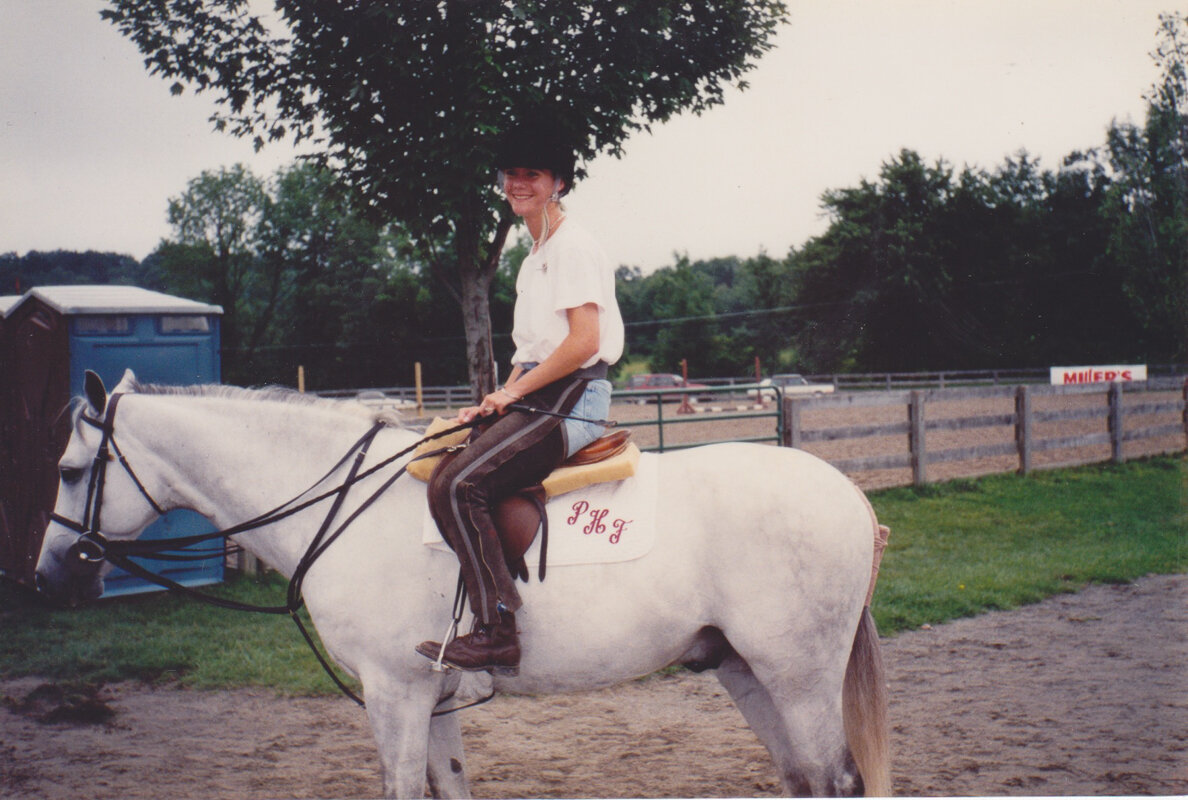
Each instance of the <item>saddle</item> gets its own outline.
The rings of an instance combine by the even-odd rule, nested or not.
[[[524,556],[540,531],[541,541],[538,579],[543,581],[546,573],[548,523],[545,505],[548,498],[600,482],[624,479],[633,475],[640,455],[639,449],[630,440],[630,430],[616,430],[590,443],[571,456],[541,483],[524,489],[497,502],[491,510],[509,571],[513,577],[528,582],[529,574]],[[470,434],[467,430],[453,436],[443,437],[418,449],[408,469],[410,475],[427,482],[436,468],[454,455],[448,448],[462,444]],[[430,435],[447,428],[451,424],[439,418],[428,426],[425,434]]]
[[[541,546],[538,579],[543,581],[545,576],[548,535],[548,524],[545,501],[558,492],[550,492],[546,486],[554,476],[550,475],[544,483],[521,490],[496,504],[493,515],[507,565],[512,576],[528,583],[529,575],[524,556],[533,543],[539,530],[541,534]],[[557,471],[597,464],[614,458],[628,450],[630,430],[619,430],[603,436],[579,450],[562,464]]]

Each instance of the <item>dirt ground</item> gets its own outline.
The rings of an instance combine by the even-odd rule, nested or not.
[[[895,792],[908,796],[1188,794],[1188,576],[1152,576],[1127,586],[1095,586],[1016,611],[993,613],[900,635],[883,643],[890,689]],[[63,697],[32,680],[0,682],[0,795],[8,798],[156,800],[160,798],[366,798],[380,793],[378,764],[364,713],[341,698],[281,698],[262,690],[203,692],[125,684],[103,687],[96,698]],[[599,692],[546,697],[504,697],[462,714],[472,788],[479,797],[760,797],[780,794],[770,759],[710,673],[657,676]]]

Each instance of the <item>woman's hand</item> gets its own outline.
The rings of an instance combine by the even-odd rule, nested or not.
[[[477,417],[483,417],[506,414],[508,406],[520,399],[513,396],[502,388],[485,396],[479,405],[465,408],[460,411],[457,417],[458,424],[468,424]]]

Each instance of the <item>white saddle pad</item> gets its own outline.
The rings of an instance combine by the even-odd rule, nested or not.
[[[657,455],[644,453],[641,457],[634,477],[623,480],[597,484],[551,498],[546,505],[549,523],[548,566],[618,562],[640,558],[651,550],[655,542],[657,489]],[[432,548],[452,552],[441,536],[426,504],[423,525],[423,543]],[[524,557],[528,565],[534,567],[539,564],[540,537],[538,536]]]

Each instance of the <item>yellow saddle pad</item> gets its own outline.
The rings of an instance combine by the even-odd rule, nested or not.
[[[629,442],[621,453],[596,463],[579,466],[562,466],[555,470],[543,482],[547,497],[553,497],[599,483],[621,480],[635,475],[641,454],[634,442]],[[464,429],[443,437],[422,443],[414,452],[414,460],[409,464],[408,473],[419,480],[427,482],[443,454],[419,458],[423,454],[464,443],[470,435],[470,429]],[[455,426],[456,422],[437,417],[433,420],[424,432],[427,437]]]

